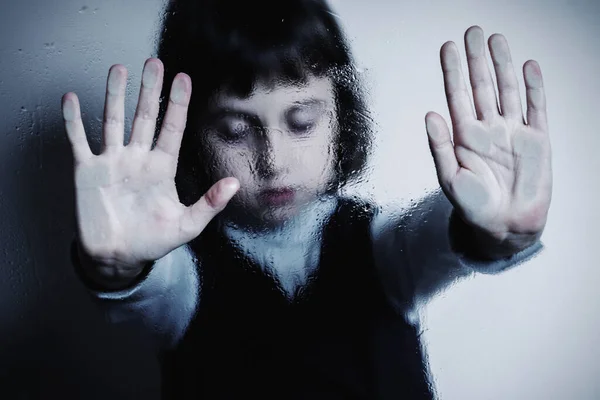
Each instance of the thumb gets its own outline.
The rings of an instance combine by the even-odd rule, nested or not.
[[[432,112],[428,112],[425,118],[426,126],[429,142],[429,146],[433,157],[440,186],[445,189],[450,187],[451,183],[458,172],[460,167],[456,157],[449,129],[444,119],[439,114]]]
[[[196,203],[186,208],[180,220],[181,234],[181,241],[187,243],[199,235],[213,218],[226,207],[228,203],[238,190],[240,186],[239,181],[235,178],[223,178],[214,184]]]

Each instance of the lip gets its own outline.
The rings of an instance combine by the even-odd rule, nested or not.
[[[290,187],[281,187],[279,188],[274,188],[262,190],[259,195],[263,202],[267,203],[269,205],[283,205],[291,203],[294,199],[295,195],[295,190]]]

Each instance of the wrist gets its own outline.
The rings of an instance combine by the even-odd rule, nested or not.
[[[479,252],[490,259],[495,259],[506,258],[520,252],[529,247],[539,240],[540,234],[520,234],[508,232],[502,235],[502,238],[479,229],[472,227],[475,244],[479,249]]]
[[[140,280],[140,278],[146,275],[143,271],[148,271],[154,263],[153,262],[130,265],[123,265],[116,263],[110,263],[95,259],[90,256],[82,249],[77,240],[74,240],[72,248],[71,257],[81,280],[89,287],[94,290],[105,291],[113,291],[122,290],[132,286]]]
[[[462,254],[470,258],[484,260],[496,260],[509,257],[524,250],[539,241],[541,233],[525,234],[507,232],[500,234],[491,233],[466,223],[454,210],[451,215],[450,228],[450,239],[452,248],[457,252]]]

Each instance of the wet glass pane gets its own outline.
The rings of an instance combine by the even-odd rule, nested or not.
[[[0,193],[4,263],[0,283],[0,393],[7,398],[262,398],[559,399],[594,399],[599,397],[600,356],[594,344],[600,325],[596,288],[600,278],[594,257],[598,160],[594,152],[600,144],[593,119],[600,91],[598,45],[600,7],[594,2],[441,2],[352,2],[312,0],[218,0],[49,2],[31,0],[3,6],[0,15],[0,88],[3,176]]]

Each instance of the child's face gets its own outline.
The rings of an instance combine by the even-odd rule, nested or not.
[[[259,83],[249,97],[243,98],[223,92],[216,97],[210,116],[205,142],[211,155],[211,166],[216,179],[232,176],[240,180],[241,188],[227,210],[237,217],[267,225],[278,225],[294,215],[305,205],[316,199],[326,188],[333,176],[335,155],[334,150],[335,133],[337,127],[333,86],[330,78],[311,76],[304,86]]]

